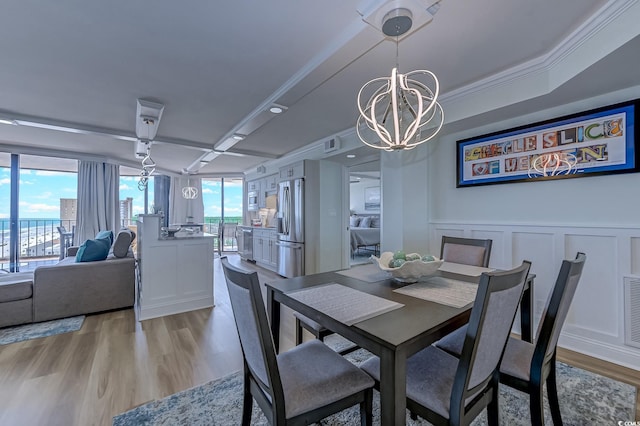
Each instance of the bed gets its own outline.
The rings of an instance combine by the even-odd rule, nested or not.
[[[372,251],[374,254],[378,254],[380,241],[380,223],[379,216],[352,215],[350,218],[350,226],[351,252],[352,256],[361,249]]]

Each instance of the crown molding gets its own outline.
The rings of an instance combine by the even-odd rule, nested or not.
[[[474,96],[484,91],[517,82],[539,74],[549,74],[552,69],[556,68],[569,58],[571,54],[593,38],[632,7],[637,4],[639,0],[611,0],[547,53],[506,70],[444,94],[440,98],[442,103],[452,103],[467,97]]]

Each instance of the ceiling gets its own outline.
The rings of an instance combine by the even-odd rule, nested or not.
[[[434,16],[425,11],[435,0],[356,1],[352,0],[298,1],[272,0],[268,2],[194,0],[187,3],[164,0],[91,2],[77,0],[47,1],[4,0],[0,23],[0,37],[3,41],[0,72],[0,119],[16,120],[20,125],[0,124],[0,150],[46,153],[64,157],[95,156],[135,167],[136,99],[144,99],[165,105],[151,152],[160,170],[179,173],[186,169],[208,176],[241,173],[305,147],[353,129],[357,118],[356,96],[360,87],[370,79],[388,75],[396,62],[396,44],[362,19],[380,22],[380,14],[400,5],[414,11],[414,21],[434,19],[404,37],[398,44],[399,70],[429,69],[439,76],[446,125],[451,130],[507,118],[640,84],[640,29],[636,24],[612,28],[624,21],[637,22],[640,14],[637,0],[539,0],[535,2],[500,0],[477,2],[441,0]],[[486,98],[482,108],[464,112],[463,102],[483,93],[480,88],[514,80],[534,68],[546,81],[534,92],[522,77],[523,89],[499,104]],[[265,112],[273,103],[287,107],[281,115]],[[598,47],[575,61],[582,48]],[[237,133],[247,135],[242,141],[231,139]]]

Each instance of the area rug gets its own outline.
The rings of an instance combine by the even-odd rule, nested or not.
[[[158,426],[181,425],[185,426],[214,425],[226,426],[240,423],[242,402],[242,374],[238,372],[228,376],[138,407],[113,418],[113,426],[130,426],[137,425]],[[633,421],[635,414],[635,388],[631,386],[561,363],[557,363],[557,377],[559,398],[564,425],[593,425],[616,424],[620,421]],[[505,386],[500,386],[500,423],[507,425],[530,425],[528,396]],[[360,424],[358,407],[352,407],[323,420],[320,425],[331,426]],[[267,421],[255,402],[251,425],[268,425]],[[357,365],[372,355],[361,349],[346,356]],[[374,391],[374,424],[380,424],[379,413],[379,394]],[[472,424],[476,426],[486,425],[486,410]],[[407,416],[407,425],[427,425],[428,423],[420,418],[414,421]],[[545,396],[545,424],[553,424],[548,410]]]
[[[0,329],[0,345],[4,345],[12,343],[60,334],[80,330],[86,316],[82,315],[62,319],[30,324],[22,325]]]

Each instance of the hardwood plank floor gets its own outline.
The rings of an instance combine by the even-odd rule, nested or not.
[[[111,425],[112,417],[137,406],[207,382],[242,369],[242,356],[221,268],[217,258],[214,265],[215,307],[141,322],[136,321],[134,310],[130,309],[88,316],[80,331],[34,340],[0,346],[0,426],[43,425]],[[640,387],[640,372],[567,351],[561,351],[558,358],[569,363]],[[294,345],[294,322],[288,308],[283,308],[282,318],[281,347],[286,350]],[[278,275],[240,260],[237,255],[231,255],[229,260],[248,269],[258,270],[261,282],[280,278]]]

